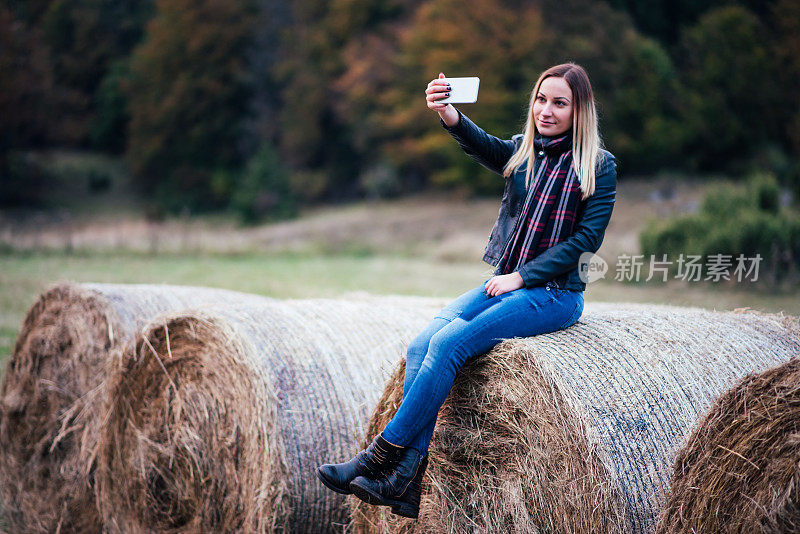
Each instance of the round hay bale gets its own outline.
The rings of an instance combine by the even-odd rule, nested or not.
[[[195,306],[208,302],[235,304],[260,297],[225,290],[159,285],[126,285],[58,283],[42,294],[26,316],[0,387],[0,502],[11,531],[40,532],[68,531],[83,532],[100,532],[99,514],[94,503],[92,452],[97,437],[95,412],[102,405],[102,372],[107,353],[116,347],[133,342],[134,334],[159,312]]]
[[[787,318],[763,314],[711,312],[699,309],[629,304],[587,304],[581,320],[566,330],[524,339],[506,340],[484,356],[470,360],[459,373],[450,394],[441,410],[431,445],[419,519],[415,521],[392,515],[387,507],[369,506],[349,496],[355,533],[418,533],[505,532],[580,533],[652,532],[674,456],[698,418],[721,392],[747,373],[786,361],[800,350],[800,335]],[[371,419],[362,447],[387,425],[402,400],[403,364],[388,383]]]
[[[315,468],[324,462],[348,460],[354,453],[387,377],[403,352],[403,347],[441,309],[440,301],[397,298],[285,301],[246,307],[208,309],[201,313],[181,313],[163,316],[149,326],[137,344],[135,354],[111,360],[117,368],[108,370],[110,403],[98,449],[97,500],[107,529],[112,532],[341,532],[349,517],[344,497],[325,488],[314,475]]]
[[[800,531],[800,357],[761,373],[750,374],[716,400],[677,455],[671,483],[656,531],[662,534],[682,532],[740,532],[772,534]]]

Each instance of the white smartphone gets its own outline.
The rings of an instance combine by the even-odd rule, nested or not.
[[[457,103],[473,103],[477,101],[480,79],[477,77],[456,77],[452,78],[444,78],[440,80],[450,83],[451,89],[450,96],[446,98],[437,100],[437,103],[448,103],[452,104]]]

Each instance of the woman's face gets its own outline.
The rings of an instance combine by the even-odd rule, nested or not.
[[[548,136],[557,136],[565,132],[572,126],[573,118],[573,98],[571,89],[564,78],[551,76],[542,81],[538,93],[535,97],[533,113],[536,129],[543,135]]]

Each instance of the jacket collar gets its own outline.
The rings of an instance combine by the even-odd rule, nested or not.
[[[557,156],[571,149],[572,147],[572,127],[563,134],[557,137],[541,135],[537,130],[534,136],[534,146],[537,153],[543,151],[549,156]]]

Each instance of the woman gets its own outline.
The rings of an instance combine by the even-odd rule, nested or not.
[[[469,359],[488,351],[503,339],[533,336],[566,328],[577,322],[584,308],[585,279],[580,270],[581,255],[598,251],[611,215],[616,193],[616,164],[613,156],[601,148],[594,98],[588,76],[580,66],[570,63],[552,67],[541,74],[531,94],[524,133],[505,141],[487,134],[453,106],[436,102],[450,94],[443,72],[427,85],[427,107],[438,112],[443,127],[453,136],[465,152],[487,168],[504,176],[506,183],[500,210],[483,259],[497,268],[494,277],[448,304],[408,347],[402,403],[394,417],[368,447],[346,463],[319,466],[318,476],[328,488],[343,494],[353,493],[366,503],[391,506],[394,514],[414,518],[418,517],[422,480],[427,464],[427,455],[438,412],[453,384],[457,371]]]

